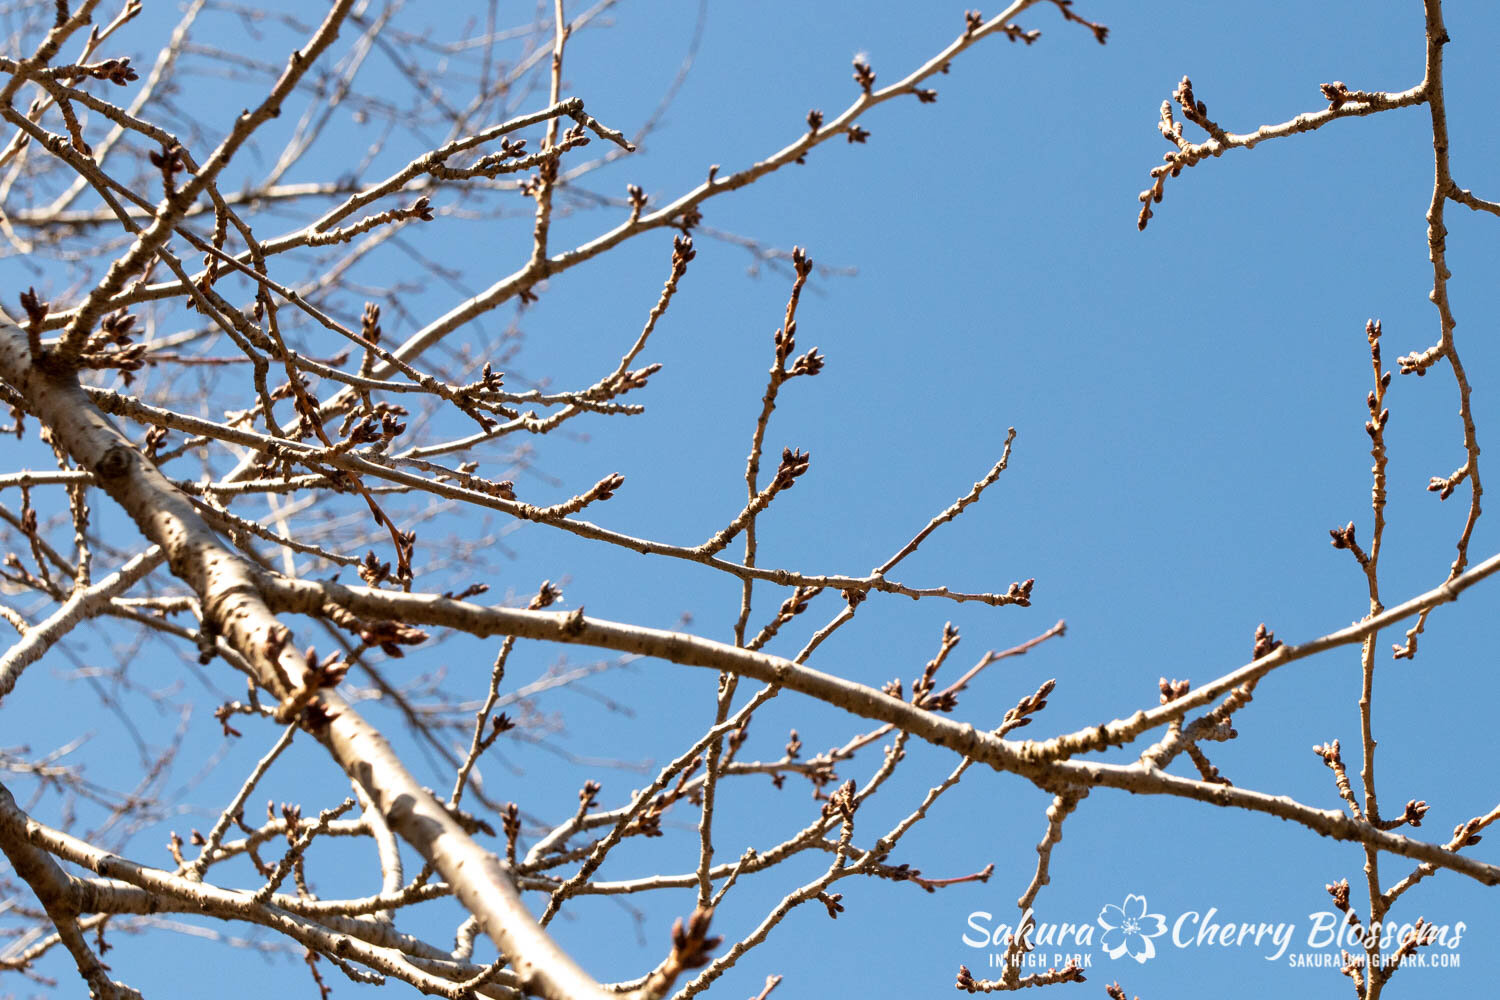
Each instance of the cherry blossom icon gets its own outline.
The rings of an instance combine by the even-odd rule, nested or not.
[[[1141,965],[1156,954],[1153,939],[1166,933],[1166,923],[1163,915],[1147,912],[1147,902],[1144,896],[1129,893],[1120,906],[1111,904],[1104,906],[1097,919],[1097,923],[1106,930],[1101,939],[1101,945],[1112,960],[1127,953]]]

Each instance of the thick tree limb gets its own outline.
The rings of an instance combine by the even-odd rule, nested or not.
[[[28,409],[48,426],[54,443],[95,476],[97,484],[129,514],[145,536],[163,548],[172,572],[191,587],[202,603],[205,627],[215,632],[246,659],[258,683],[286,705],[312,683],[304,656],[292,646],[290,630],[280,623],[261,596],[259,571],[217,538],[185,495],[176,489],[91,402],[71,371],[50,370],[47,362],[33,363],[23,331],[0,323],[0,377],[22,393]],[[330,690],[322,693],[323,719],[313,719],[310,727],[349,776],[360,784],[393,830],[433,863],[510,962],[523,991],[551,998],[612,998],[538,927],[497,858],[483,849],[408,771],[380,733]]]
[[[1495,555],[1458,578],[1372,618],[1298,646],[1285,646],[1158,710],[1072,736],[1042,742],[1006,740],[862,684],[805,667],[790,660],[690,635],[584,617],[581,612],[550,612],[483,606],[437,597],[281,578],[266,582],[266,597],[279,611],[314,612],[330,601],[362,615],[411,623],[451,627],[476,636],[501,634],[606,648],[746,676],[794,690],[863,717],[875,719],[1000,770],[1018,774],[1049,790],[1074,785],[1111,787],[1140,794],[1167,794],[1264,813],[1299,823],[1325,836],[1358,842],[1466,874],[1487,885],[1500,884],[1500,867],[1474,860],[1437,845],[1394,834],[1335,810],[1318,809],[1291,799],[1237,787],[1177,777],[1139,763],[1132,766],[1065,760],[1060,745],[1074,752],[1121,744],[1152,727],[1162,725],[1217,696],[1202,692],[1222,692],[1292,662],[1333,647],[1357,643],[1372,632],[1455,598],[1465,589],[1500,570],[1500,555]]]

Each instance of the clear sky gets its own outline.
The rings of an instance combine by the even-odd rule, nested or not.
[[[982,500],[901,565],[902,582],[988,592],[1035,577],[1030,609],[873,597],[811,664],[870,684],[917,676],[950,620],[964,636],[947,674],[1067,620],[1067,635],[983,675],[956,713],[984,729],[1047,677],[1058,681],[1049,706],[1023,735],[1044,738],[1155,706],[1160,676],[1206,682],[1248,661],[1258,623],[1297,643],[1349,624],[1368,610],[1365,577],[1327,531],[1352,519],[1363,541],[1371,528],[1365,320],[1383,320],[1386,364],[1437,339],[1424,220],[1434,169],[1426,108],[1391,111],[1229,153],[1172,179],[1147,231],[1136,231],[1137,195],[1168,147],[1156,130],[1160,105],[1186,73],[1214,119],[1237,133],[1325,107],[1319,83],[1396,92],[1422,79],[1423,5],[1078,1],[1078,12],[1111,27],[1107,46],[1045,4],[1021,20],[1043,36],[1031,47],[992,38],[936,79],[938,102],[893,101],[867,115],[868,144],[828,143],[796,166],[704,206],[704,225],[856,272],[818,275],[800,305],[798,341],[828,356],[823,374],[787,385],[766,445],[810,450],[813,467],[761,522],[761,563],[819,572],[868,573],[988,470],[1015,426],[1011,466]],[[1332,949],[1308,944],[1333,908],[1324,884],[1348,877],[1363,917],[1363,852],[1266,816],[1098,790],[1067,821],[1036,919],[1092,926],[1088,955],[1088,984],[1054,989],[1095,997],[1114,978],[1141,997],[1329,995],[1349,989]],[[743,464],[791,278],[702,232],[697,256],[642,361],[661,362],[637,418],[599,418],[566,437],[540,439],[527,499],[552,503],[617,470],[627,485],[591,517],[630,534],[694,545],[728,522],[743,502]],[[891,858],[943,878],[997,866],[991,880],[927,894],[910,885],[847,880],[837,922],[816,902],[797,912],[716,988],[725,997],[753,996],[769,973],[787,975],[779,994],[947,995],[960,962],[986,976],[991,950],[964,941],[1015,917],[1015,901],[1031,877],[1048,797],[1018,778],[973,770]],[[962,5],[718,0],[708,6],[696,59],[660,127],[634,156],[585,178],[582,187],[618,198],[634,182],[660,203],[700,181],[711,163],[740,169],[796,138],[811,107],[834,115],[855,96],[849,60],[864,52],[882,84],[904,76],[962,30]],[[1415,662],[1387,658],[1400,630],[1381,635],[1374,709],[1385,812],[1412,798],[1430,804],[1421,839],[1445,842],[1454,826],[1495,807],[1496,582],[1433,614]],[[585,777],[601,777],[608,806],[650,777],[593,760],[662,763],[683,750],[713,716],[713,674],[643,660],[538,702],[559,728],[540,746],[509,746],[488,782],[536,817],[565,818]],[[471,518],[444,524],[457,534],[507,531],[492,594],[528,593],[540,579],[565,580],[566,605],[603,617],[730,639],[739,590],[727,577],[586,544],[568,535]],[[1353,646],[1292,665],[1263,682],[1211,759],[1233,783],[1337,810],[1335,782],[1310,748],[1337,738],[1357,761],[1360,658]],[[1443,582],[1467,507],[1468,487],[1441,503],[1425,486],[1464,460],[1453,377],[1441,369],[1393,382],[1384,596],[1391,605]],[[632,341],[666,273],[672,233],[658,231],[553,280],[518,321],[525,338],[508,371],[561,388],[596,380]],[[566,87],[605,123],[631,133],[651,115],[691,44],[697,4],[622,2],[569,45]],[[1392,916],[1454,927],[1458,947],[1426,951],[1457,967],[1402,970],[1388,996],[1482,995],[1500,974],[1500,896],[1447,872],[1404,895]],[[1448,4],[1447,87],[1455,180],[1482,197],[1500,198],[1493,100],[1500,12],[1491,4]],[[178,967],[216,972],[225,997],[314,990],[298,957],[271,957],[162,933],[115,938],[107,962],[150,997],[180,995]],[[1450,289],[1482,443],[1495,420],[1496,219],[1449,206]],[[597,977],[629,979],[660,959],[671,919],[693,905],[687,890],[646,901],[584,900],[553,927]],[[431,317],[525,261],[529,216],[439,222],[450,235],[423,250],[465,276],[403,297],[410,316]],[[102,746],[131,745],[71,671],[108,647],[82,634],[73,655],[45,662],[5,704],[3,744],[57,745],[56,705],[76,705]],[[726,856],[781,840],[816,814],[805,787],[756,784],[724,802],[718,844]],[[273,737],[265,727],[184,797],[194,811],[139,832],[131,850],[160,865],[167,830],[206,825]],[[861,726],[786,693],[756,721],[749,752],[774,758],[792,727],[811,751],[842,743]],[[1136,893],[1168,928],[1145,963],[1105,955],[1096,918]],[[664,838],[622,850],[604,877],[693,869],[696,815],[680,812]],[[296,765],[272,776],[256,799],[300,797],[309,812],[345,794],[340,776],[307,740]],[[954,763],[946,752],[914,746],[865,829],[907,814]],[[807,860],[731,892],[718,929],[736,938],[818,867]],[[450,644],[411,665],[474,697],[482,692],[492,644]],[[174,11],[151,0],[119,47],[148,64]],[[612,224],[614,209],[560,217],[555,246],[583,240]],[[220,747],[217,725],[200,710],[180,782]],[[838,606],[827,595],[773,652],[791,654]],[[517,684],[547,670],[558,651],[522,645]],[[408,8],[403,23],[452,38],[455,18]],[[1208,925],[1268,928],[1229,947],[1196,937]],[[164,655],[140,683],[200,685]],[[333,145],[298,169],[324,179],[348,167]],[[1476,561],[1496,552],[1498,533],[1482,518],[1470,550]],[[78,987],[60,954],[46,967],[63,997]],[[5,258],[0,292],[38,280]],[[101,765],[100,779],[129,784],[127,755]],[[179,720],[165,715],[142,728],[162,742]],[[371,284],[407,277],[391,256]],[[367,71],[376,87],[392,65],[378,52]],[[394,143],[404,159],[426,148],[416,134]],[[324,966],[337,997],[358,989]],[[1386,856],[1387,884],[1411,864]],[[46,993],[13,977],[0,991]],[[873,757],[840,770],[863,780]],[[394,714],[370,713],[400,739]]]

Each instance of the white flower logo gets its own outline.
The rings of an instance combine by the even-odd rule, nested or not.
[[[1129,894],[1120,906],[1105,905],[1096,921],[1105,931],[1101,939],[1102,946],[1111,959],[1117,959],[1127,952],[1139,963],[1143,964],[1155,955],[1155,947],[1152,939],[1165,933],[1167,928],[1163,915],[1146,912],[1147,904],[1144,896]]]

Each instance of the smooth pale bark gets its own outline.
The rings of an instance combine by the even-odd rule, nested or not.
[[[145,536],[164,550],[172,571],[200,597],[206,625],[240,654],[255,672],[255,681],[281,701],[293,695],[306,681],[307,663],[261,595],[261,572],[222,541],[201,518],[193,506],[90,401],[71,371],[49,371],[45,363],[33,365],[25,333],[12,325],[0,324],[0,377],[22,393],[28,410],[48,428],[54,442],[94,475],[98,486],[128,513]],[[619,994],[607,992],[552,941],[531,916],[498,858],[482,848],[404,766],[383,736],[331,690],[321,692],[330,720],[314,732],[349,776],[359,783],[391,828],[436,868],[505,956],[524,991],[556,1000],[618,1000]]]

